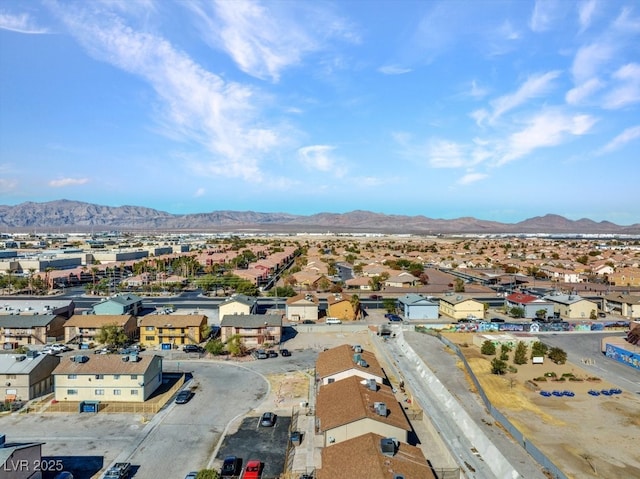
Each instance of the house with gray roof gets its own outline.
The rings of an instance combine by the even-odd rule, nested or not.
[[[274,314],[232,314],[223,316],[220,323],[221,333],[221,339],[224,343],[234,336],[239,336],[243,345],[248,349],[258,348],[268,345],[276,345],[280,343],[282,332],[282,316]]]
[[[430,297],[425,297],[422,295],[413,293],[409,293],[397,299],[397,305],[406,320],[417,320],[438,319],[439,315],[439,300],[436,300]]]
[[[597,313],[598,307],[596,303],[583,298],[581,296],[573,294],[552,294],[543,297],[543,299],[554,304],[554,313],[558,314],[560,317],[568,319],[579,319],[588,320]]]
[[[52,372],[60,362],[60,355],[39,354],[35,351],[29,351],[28,354],[0,354],[0,375],[4,380],[2,385],[4,394],[0,396],[5,402],[20,401],[26,401],[53,392],[53,379]]]
[[[640,318],[640,295],[625,294],[617,293],[613,293],[605,296],[604,298],[603,309],[608,313],[615,313],[630,318]]]
[[[42,448],[43,442],[28,442],[16,443],[7,442],[4,434],[0,434],[0,472],[0,478],[23,479],[33,479],[38,477],[42,477],[42,471],[35,469],[34,464],[43,466],[42,455]]]
[[[239,314],[256,314],[258,305],[256,297],[249,296],[242,294],[236,294],[219,304],[219,317],[221,318],[228,315]]]

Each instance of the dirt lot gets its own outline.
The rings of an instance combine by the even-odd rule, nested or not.
[[[602,395],[595,397],[588,394],[589,390],[610,389],[616,387],[593,377],[574,364],[557,365],[546,359],[543,365],[517,365],[517,372],[498,376],[491,373],[490,361],[494,357],[481,355],[478,347],[472,345],[471,335],[461,334],[451,334],[446,337],[461,346],[468,361],[493,404],[505,414],[523,433],[527,438],[547,455],[567,476],[577,478],[640,478],[640,397],[630,392],[608,396]],[[543,397],[539,391],[570,390],[575,393],[575,397]],[[570,372],[577,380],[555,381],[551,376],[545,381],[533,379],[544,377],[548,373],[555,373],[557,379]],[[512,364],[512,352],[508,364]],[[461,361],[459,367],[464,368]]]

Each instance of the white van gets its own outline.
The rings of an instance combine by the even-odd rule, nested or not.
[[[327,317],[325,321],[326,324],[340,324],[343,322],[339,319],[334,317]]]

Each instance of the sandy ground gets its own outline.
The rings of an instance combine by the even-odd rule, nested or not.
[[[589,390],[610,389],[616,387],[593,376],[574,364],[557,365],[546,359],[543,365],[516,365],[518,372],[497,376],[491,373],[490,361],[494,356],[483,356],[467,335],[446,335],[455,343],[471,345],[462,348],[468,361],[493,404],[516,424],[528,439],[546,454],[569,478],[640,478],[640,397],[629,392],[608,396],[602,395],[595,397],[588,394]],[[578,381],[555,381],[550,378],[545,381],[535,380],[552,372],[558,377],[571,372]],[[539,391],[569,390],[575,393],[575,397],[543,397]],[[513,352],[507,364],[512,364]]]

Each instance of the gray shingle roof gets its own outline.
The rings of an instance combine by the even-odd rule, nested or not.
[[[37,314],[35,315],[5,315],[0,316],[0,327],[5,328],[14,328],[37,327],[42,327],[46,326],[54,320],[58,316],[51,314],[43,315]]]
[[[222,327],[260,328],[265,326],[265,322],[268,327],[278,327],[282,326],[282,319],[280,315],[270,314],[266,314],[262,315],[258,314],[237,314],[235,315],[225,315],[222,319],[220,325]]]

